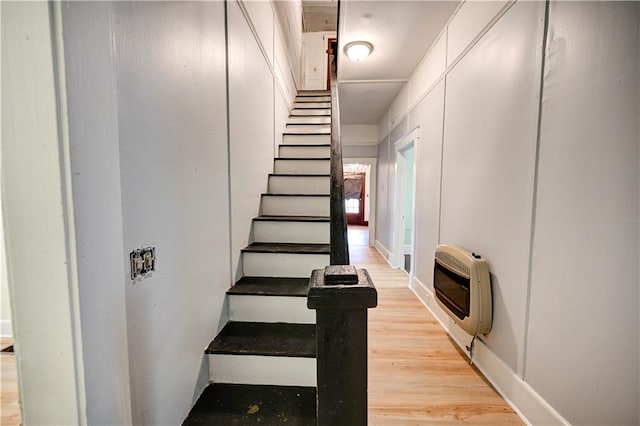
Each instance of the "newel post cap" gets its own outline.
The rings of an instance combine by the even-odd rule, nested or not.
[[[377,291],[366,269],[357,269],[351,265],[330,265],[322,269],[314,270],[310,278],[307,305],[309,309],[365,309],[377,307]]]

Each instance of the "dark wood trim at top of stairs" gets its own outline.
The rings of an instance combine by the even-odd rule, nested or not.
[[[262,221],[285,222],[330,222],[330,216],[258,216],[253,218],[254,221]]]
[[[272,296],[302,297],[306,297],[308,292],[309,278],[268,277],[242,277],[225,293],[229,295],[249,295]]]
[[[314,358],[316,354],[316,324],[275,323],[239,322],[230,321],[225,326],[209,345],[204,353],[213,354],[254,355],[290,357]]]
[[[326,255],[330,254],[330,244],[315,244],[307,243],[303,244],[297,243],[255,243],[255,241],[241,250],[244,253],[262,253],[307,254],[315,254]]]

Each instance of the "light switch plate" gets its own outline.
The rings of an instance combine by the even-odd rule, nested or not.
[[[134,249],[130,254],[130,259],[131,279],[134,280],[142,277],[155,270],[156,257],[155,252],[155,247],[148,246],[150,247],[142,247],[138,249]]]

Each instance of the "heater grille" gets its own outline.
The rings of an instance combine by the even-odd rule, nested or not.
[[[468,267],[463,263],[455,257],[447,253],[443,252],[436,252],[435,258],[442,265],[462,276],[466,278],[470,278],[470,271]]]

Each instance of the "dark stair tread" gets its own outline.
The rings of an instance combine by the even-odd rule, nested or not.
[[[328,161],[332,159],[329,157],[296,157],[286,158],[278,157],[273,159],[276,161],[287,161],[314,160],[324,160]]]
[[[320,114],[316,115],[289,115],[289,118],[295,118],[304,117],[308,118],[327,117],[331,117],[331,115],[329,114]],[[326,124],[331,124],[329,123],[323,123]],[[324,109],[326,109],[325,107]]]
[[[283,177],[330,177],[330,174],[303,174],[283,173],[272,173],[268,175],[270,176]]]
[[[316,324],[270,323],[244,322],[237,322],[229,321],[204,352],[211,354],[256,355],[290,357],[314,358],[316,354]]]
[[[330,194],[300,194],[272,193],[263,193],[262,196],[279,196],[300,197],[330,197]],[[321,175],[315,175],[318,176],[323,176]]]
[[[237,283],[226,292],[230,295],[250,295],[273,296],[307,297],[309,278],[270,277],[242,277]]]
[[[329,144],[317,144],[313,145],[299,144],[280,144],[279,147],[331,147],[331,145]]]
[[[253,243],[242,249],[242,252],[265,253],[284,253],[307,254],[330,254],[330,244],[311,244],[307,243],[303,244],[293,243]]]
[[[318,135],[330,135],[330,133],[323,133],[317,132],[313,133],[314,132],[305,133],[285,132],[287,131],[283,132],[283,135],[313,135],[311,136]]]
[[[261,424],[268,425],[283,424],[301,426],[316,425],[316,389],[312,387],[230,384],[215,383],[207,386],[183,423],[183,426],[202,425],[250,425]]]
[[[330,216],[286,216],[280,215],[282,216],[260,216],[252,218],[255,221],[276,221],[290,222],[288,221],[297,222],[330,222]]]

